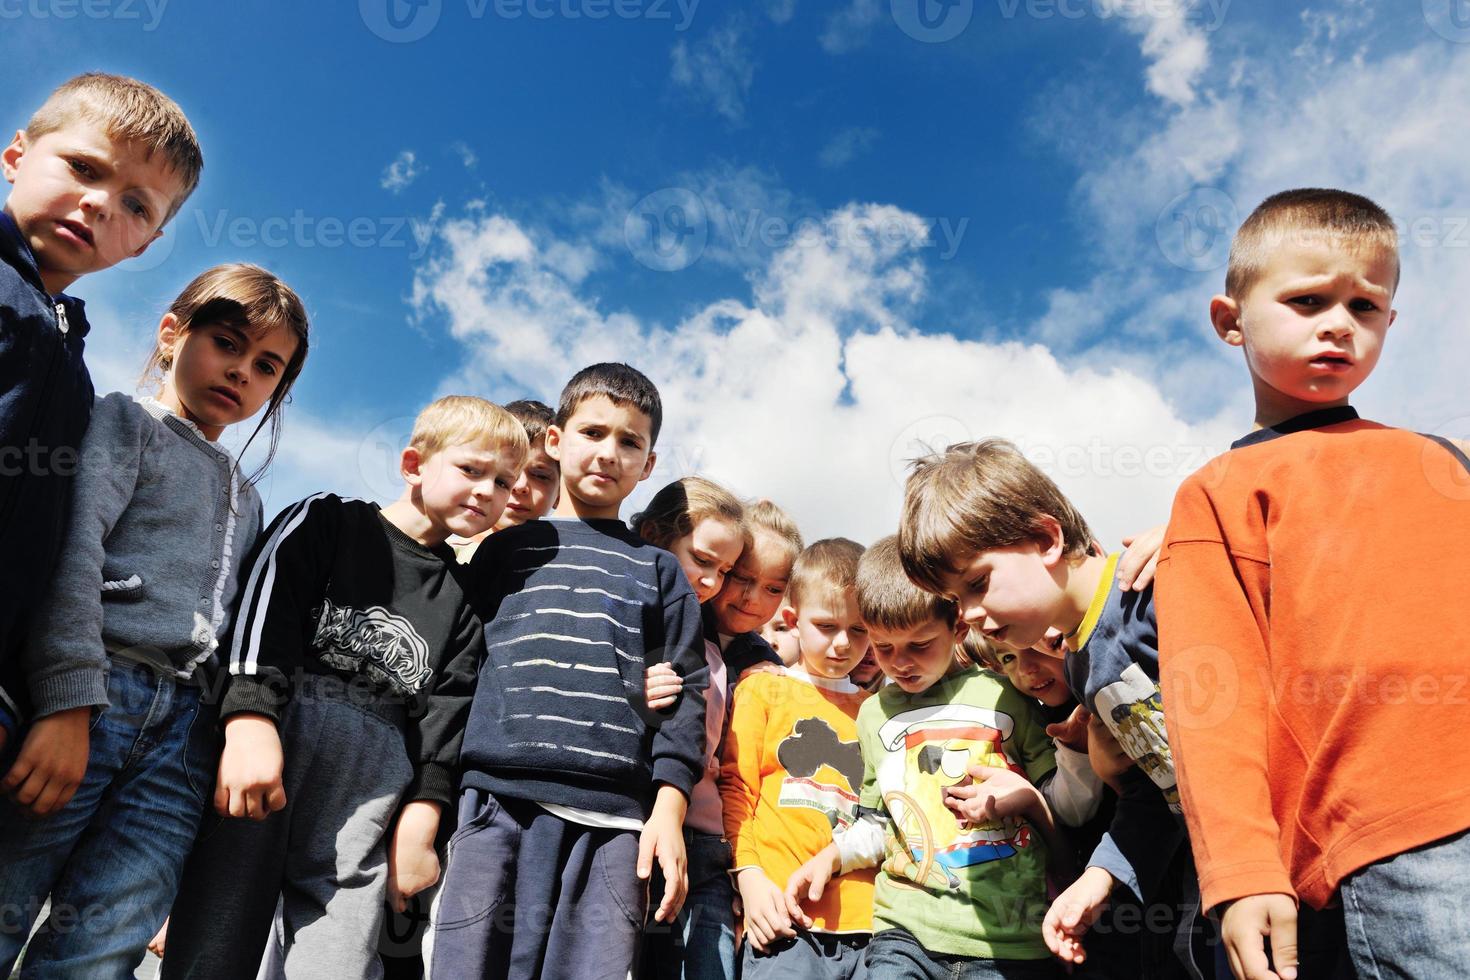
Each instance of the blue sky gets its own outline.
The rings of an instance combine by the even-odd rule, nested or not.
[[[644,366],[665,391],[671,420],[653,485],[696,470],[788,505],[811,533],[873,538],[893,527],[902,461],[920,441],[997,434],[1019,440],[1112,536],[1162,520],[1177,481],[1250,422],[1244,369],[1209,334],[1204,312],[1219,284],[1232,225],[1268,192],[1304,183],[1346,186],[1374,195],[1418,235],[1406,243],[1400,326],[1361,404],[1384,420],[1438,430],[1467,428],[1460,387],[1470,335],[1453,295],[1470,267],[1463,108],[1470,93],[1470,12],[1463,0],[1334,0],[1306,6],[1233,0],[802,0],[448,0],[212,4],[175,0],[0,0],[0,59],[8,68],[0,111],[14,130],[57,82],[89,68],[134,74],[170,92],[188,111],[206,150],[205,180],[151,255],[78,284],[96,323],[89,354],[101,388],[131,386],[158,314],[193,274],[214,263],[247,259],[270,267],[303,293],[313,317],[312,354],[288,412],[286,448],[264,487],[270,512],[320,487],[384,499],[394,489],[386,461],[417,406],[449,390],[554,401],[561,382],[586,361],[614,356]]]

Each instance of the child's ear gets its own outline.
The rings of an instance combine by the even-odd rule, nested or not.
[[[959,647],[962,643],[969,630],[969,624],[963,619],[957,616],[955,625],[953,629],[953,641],[956,647]]]
[[[172,352],[183,333],[179,328],[179,318],[171,312],[163,315],[157,329],[157,342],[158,348]]]
[[[782,606],[778,613],[786,624],[789,630],[796,630],[798,616],[796,610],[790,606]]]
[[[1233,346],[1243,346],[1244,341],[1241,326],[1240,306],[1237,301],[1228,296],[1221,294],[1213,297],[1210,304],[1210,318],[1216,333],[1224,342]]]
[[[651,449],[639,478],[639,482],[646,480],[651,474],[657,461],[657,453]]]
[[[0,154],[0,164],[3,164],[3,169],[6,180],[13,184],[17,173],[20,160],[26,151],[26,139],[24,130],[17,130],[13,139]]]
[[[129,255],[129,258],[136,258],[142,255],[152,243],[162,236],[162,231],[160,229],[155,231],[151,237]]]
[[[406,483],[411,487],[418,487],[423,483],[422,465],[424,461],[418,449],[410,445],[403,450],[400,459],[400,473]]]
[[[1064,557],[1066,549],[1065,536],[1058,520],[1050,515],[1042,515],[1037,522],[1036,539],[1043,561],[1049,566],[1054,565]]]
[[[548,456],[554,460],[560,465],[561,461],[560,450],[560,440],[562,433],[561,429],[555,424],[548,426],[544,441],[545,450]],[[560,484],[560,479],[558,479],[558,487]]]

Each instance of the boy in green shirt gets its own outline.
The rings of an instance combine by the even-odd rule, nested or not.
[[[953,604],[918,589],[905,576],[894,537],[870,547],[860,562],[857,583],[859,605],[879,665],[892,682],[859,709],[858,728],[865,769],[857,822],[788,879],[787,901],[794,919],[805,924],[801,901],[818,899],[832,875],[877,865],[873,934],[865,962],[868,975],[886,980],[956,976],[974,980],[1025,980],[1062,975],[1042,940],[1041,925],[1046,909],[1047,839],[1054,833],[1051,814],[1037,785],[1055,771],[1054,746],[1027,700],[1011,687],[956,656],[956,646],[966,630]]]

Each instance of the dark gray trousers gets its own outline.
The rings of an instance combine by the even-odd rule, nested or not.
[[[207,814],[173,907],[161,976],[166,980],[254,980],[258,975],[316,980],[325,977],[381,977],[378,943],[385,908],[388,842],[401,798],[413,776],[402,733],[403,708],[349,696],[341,684],[320,687],[307,677],[283,712],[280,725],[287,806],[262,822]],[[261,969],[279,899],[281,909],[280,946]]]

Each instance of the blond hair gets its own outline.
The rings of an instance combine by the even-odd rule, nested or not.
[[[731,523],[748,543],[749,534],[744,507],[736,496],[720,485],[702,477],[686,477],[666,485],[652,499],[646,509],[634,516],[631,523],[632,529],[655,547],[667,548],[680,538],[692,533],[697,523],[708,518]]]
[[[785,511],[769,499],[762,498],[746,506],[746,520],[752,530],[764,530],[782,541],[788,549],[788,560],[793,564],[802,551],[805,545],[797,524]]]
[[[952,628],[957,620],[957,609],[954,603],[919,588],[906,576],[899,552],[898,538],[889,535],[875,543],[863,554],[856,570],[856,587],[860,616],[871,629],[905,630],[933,620],[941,620]]]
[[[195,277],[171,304],[167,312],[177,319],[177,337],[181,337],[192,330],[209,325],[226,325],[255,338],[278,327],[298,342],[282,372],[261,419],[237,456],[238,460],[268,420],[271,424],[270,441],[265,461],[246,481],[253,484],[260,478],[273,460],[279,446],[282,424],[282,410],[304,365],[309,346],[309,320],[301,299],[290,287],[268,270],[246,262],[214,266]],[[157,343],[145,366],[139,387],[148,387],[155,374],[164,374],[173,367],[173,352]]]
[[[112,140],[139,144],[150,158],[155,152],[161,154],[166,165],[180,180],[182,188],[160,225],[168,222],[197,187],[203,166],[203,158],[196,134],[182,110],[174,101],[152,86],[129,77],[98,72],[89,72],[70,79],[54,90],[32,116],[24,130],[28,139],[37,140],[75,121],[83,119],[101,125]]]
[[[450,395],[439,398],[424,408],[416,418],[409,444],[426,461],[437,453],[452,446],[489,444],[517,469],[523,465],[529,453],[529,445],[524,426],[517,418],[505,409],[482,398],[462,395]]]
[[[787,590],[787,604],[799,611],[805,601],[839,597],[855,587],[859,561],[864,551],[863,546],[849,539],[838,537],[819,540],[805,548],[798,556],[793,566]]]
[[[1088,554],[1094,537],[1081,515],[1052,481],[1011,443],[1000,438],[953,445],[946,450],[917,460],[907,481],[898,538],[899,551],[905,573],[915,584],[929,592],[943,593],[942,577],[955,572],[963,556],[1045,538],[1044,518],[1051,517],[1061,526],[1065,556],[1071,560]]]
[[[1356,250],[1378,251],[1392,255],[1395,266],[1394,290],[1398,280],[1398,236],[1394,221],[1378,204],[1361,195],[1335,189],[1303,188],[1280,192],[1267,198],[1242,223],[1233,240],[1229,257],[1225,287],[1227,295],[1238,300],[1243,298],[1266,271],[1274,250],[1284,240],[1297,240],[1325,234],[1340,239],[1342,246]]]

